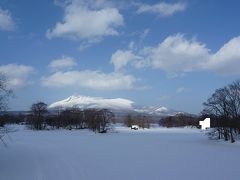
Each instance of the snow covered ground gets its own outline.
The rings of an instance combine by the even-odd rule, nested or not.
[[[214,180],[235,180],[239,179],[240,145],[239,143],[232,144],[223,142],[217,142],[209,140],[200,130],[194,129],[176,129],[156,128],[148,130],[141,130],[137,131],[131,130],[121,127],[116,128],[116,132],[105,134],[95,134],[86,130],[73,130],[35,131],[27,130],[18,127],[18,131],[9,134],[10,137],[6,137],[7,147],[0,145],[0,179],[3,180],[99,180],[199,180],[205,180],[209,179]]]

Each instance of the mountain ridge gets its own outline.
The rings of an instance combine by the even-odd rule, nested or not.
[[[76,95],[78,96],[71,96],[62,100],[53,103],[48,106],[49,109],[65,109],[75,107],[82,108],[80,109],[97,108],[97,109],[104,108],[109,109],[115,112],[133,113],[140,114],[153,115],[162,116],[166,116],[175,115],[179,113],[184,113],[180,111],[176,111],[163,106],[141,106],[137,105],[132,101],[128,99],[120,98],[113,98],[111,99],[99,97],[95,97]]]

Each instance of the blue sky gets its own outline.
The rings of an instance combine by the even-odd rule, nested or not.
[[[240,26],[238,21],[240,4],[238,0],[227,1],[223,0],[173,0],[169,1],[149,0],[124,0],[120,1],[98,0],[0,0],[0,71],[6,75],[9,81],[9,87],[14,90],[15,98],[11,99],[9,106],[10,110],[27,110],[33,102],[41,100],[49,104],[72,95],[94,96],[108,98],[124,98],[129,99],[140,105],[161,105],[174,109],[198,114],[202,108],[202,104],[215,90],[239,78],[240,56]]]

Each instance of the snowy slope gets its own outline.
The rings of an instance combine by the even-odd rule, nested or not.
[[[106,99],[99,97],[78,96],[70,96],[70,97],[60,101],[53,103],[50,105],[49,106],[50,109],[59,108],[69,108],[73,107],[86,108],[98,108],[117,109],[123,109],[121,110],[127,109],[131,109],[133,108],[132,105],[134,102],[127,99],[118,98],[114,99]]]
[[[97,108],[101,109],[102,108],[106,108],[114,111],[119,113],[120,112],[124,114],[127,113],[138,113],[150,115],[163,116],[174,115],[180,112],[175,110],[169,109],[163,106],[141,106],[137,105],[132,101],[128,99],[119,98],[111,99],[107,99],[99,97],[79,96],[71,96],[63,100],[55,102],[50,105],[49,104],[49,109],[64,109],[73,107],[77,107],[85,109],[90,108]]]
[[[136,112],[143,113],[151,115],[164,116],[169,116],[174,115],[179,113],[181,112],[177,111],[167,108],[163,106],[145,106],[137,108],[134,109]]]

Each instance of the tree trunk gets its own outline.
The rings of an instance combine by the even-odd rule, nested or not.
[[[233,135],[233,131],[231,127],[230,130],[231,143],[234,143],[235,141]]]

